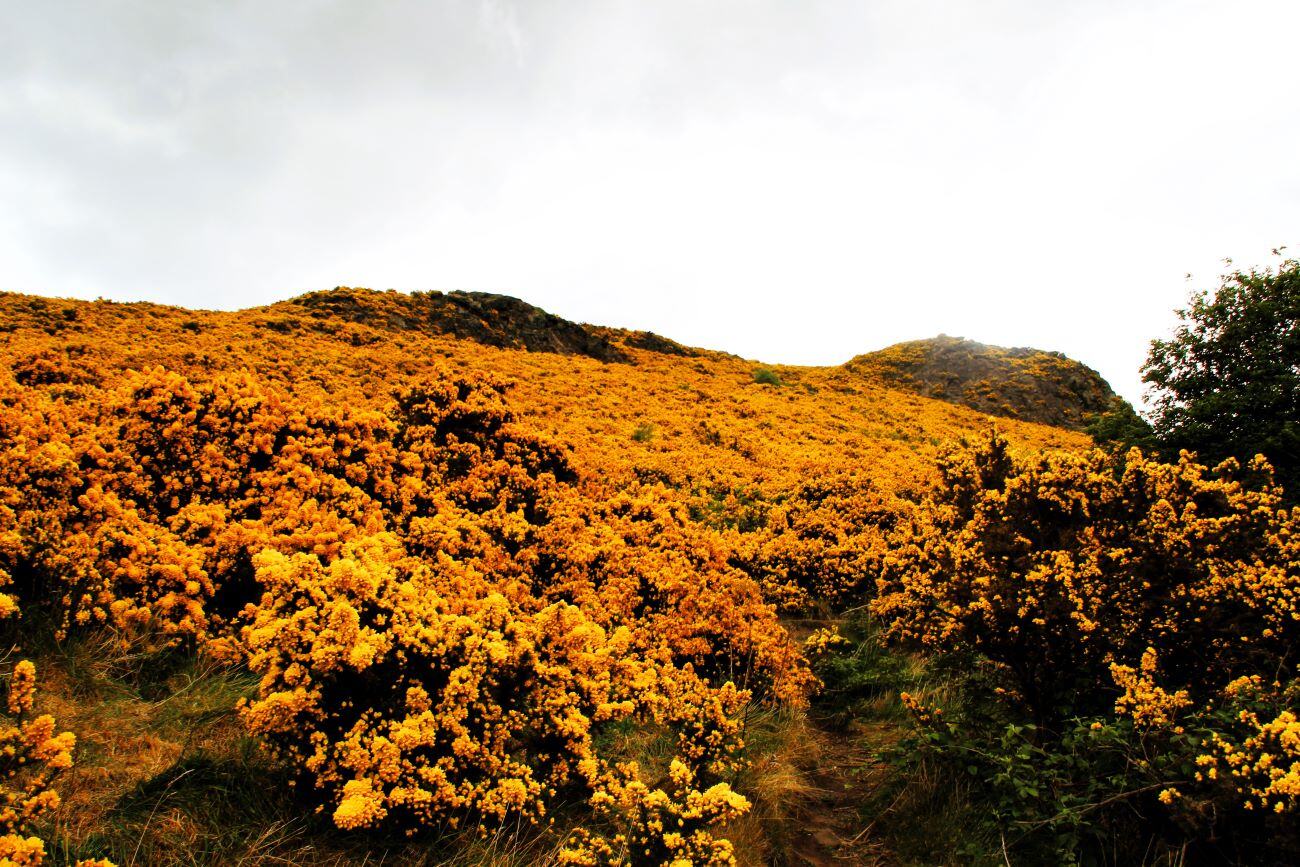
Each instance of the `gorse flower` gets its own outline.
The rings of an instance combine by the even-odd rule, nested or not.
[[[603,867],[607,865],[700,865],[704,867],[734,867],[736,861],[731,843],[714,835],[709,828],[738,818],[749,810],[749,802],[721,781],[703,790],[697,787],[696,776],[687,764],[674,760],[670,769],[667,788],[651,788],[636,778],[639,768],[625,765],[611,776],[592,800],[598,811],[609,815],[619,829],[611,835],[601,835],[579,828],[560,855],[559,864],[577,867]]]
[[[1157,653],[1154,648],[1148,648],[1142,655],[1139,669],[1112,663],[1110,672],[1116,683],[1124,692],[1116,701],[1115,712],[1123,716],[1131,717],[1140,727],[1154,727],[1170,725],[1179,713],[1191,703],[1186,689],[1170,693],[1155,684]]]
[[[1263,465],[1242,468],[1231,461],[1211,472],[1185,455],[1178,464],[1161,464],[1134,450],[1121,460],[1096,452],[1017,455],[1006,440],[994,435],[972,448],[951,452],[942,465],[944,482],[892,535],[871,605],[894,641],[923,647],[971,649],[1001,665],[1041,719],[1062,706],[1084,713],[1103,709],[1117,682],[1126,695],[1120,704],[1152,724],[1178,707],[1237,676],[1257,672],[1294,645],[1300,623],[1300,584],[1297,580],[1296,516],[1282,507]],[[1172,692],[1157,692],[1150,679],[1157,655]]]
[[[755,385],[751,363],[707,351],[666,355],[625,340],[606,358],[495,348],[431,333],[398,295],[342,291],[257,311],[212,315],[96,302],[52,324],[42,303],[5,296],[7,373],[0,373],[0,617],[12,623],[27,607],[48,606],[61,634],[97,628],[144,647],[180,646],[248,667],[261,681],[238,714],[341,830],[399,832],[552,820],[559,805],[589,802],[593,811],[560,856],[564,864],[733,865],[725,827],[749,808],[730,784],[744,760],[744,711],[751,701],[803,706],[816,684],[805,656],[827,662],[855,647],[832,628],[793,642],[777,613],[865,609],[892,645],[969,661],[988,682],[1011,754],[997,785],[1017,784],[1054,738],[1069,742],[1069,773],[1090,774],[1102,752],[1125,749],[1123,777],[1142,775],[1142,805],[1188,828],[1265,816],[1294,820],[1300,766],[1295,659],[1300,626],[1300,512],[1285,508],[1266,464],[1161,462],[1139,452],[1106,456],[1080,434],[1007,420],[1000,432],[950,447],[987,423],[972,410],[885,388],[862,367],[781,370],[782,388]],[[36,712],[34,666],[17,663],[8,690],[10,759],[0,863],[39,864],[45,850],[30,824],[58,804],[49,780],[72,759],[72,738]],[[665,732],[675,748],[666,777],[614,760],[606,735],[632,723]],[[918,693],[901,699],[931,743],[964,744],[970,719]],[[1062,779],[1022,786],[1032,801]]]
[[[30,661],[22,660],[15,664],[9,678],[7,707],[8,717],[0,721],[0,867],[8,865],[37,867],[43,863],[46,853],[44,841],[31,833],[37,822],[60,805],[60,796],[52,786],[58,775],[72,766],[76,738],[71,732],[58,732],[54,718],[47,714],[35,715],[36,668]],[[77,867],[114,867],[110,862],[99,860],[77,861]]]
[[[1299,686],[1295,654],[1300,638],[1300,510],[1285,508],[1266,464],[1229,461],[1209,470],[1184,453],[1176,464],[1163,464],[1135,450],[1119,457],[1093,452],[1022,453],[995,434],[945,456],[942,483],[892,525],[871,608],[892,643],[975,661],[993,681],[991,718],[1014,720],[989,734],[967,715],[951,719],[916,696],[902,695],[931,749],[946,750],[966,768],[979,756],[992,780],[1004,786],[1012,825],[1052,792],[1041,827],[1071,816],[1073,802],[1126,804],[1126,821],[1148,809],[1162,811],[1190,833],[1211,837],[1233,835],[1245,847],[1257,840],[1289,840],[1284,824],[1297,808],[1300,778]],[[1146,807],[1133,799],[1148,792],[1153,803]]]
[[[520,426],[505,402],[505,386],[490,377],[445,375],[401,390],[382,408],[341,408],[268,389],[246,371],[196,383],[174,371],[157,368],[127,376],[97,401],[65,401],[37,388],[11,383],[0,424],[9,444],[3,477],[12,491],[2,554],[61,596],[64,630],[101,625],[147,641],[200,645],[219,658],[242,661],[262,678],[258,695],[240,709],[244,724],[305,780],[341,829],[401,828],[546,817],[551,800],[575,789],[594,792],[608,772],[594,745],[600,727],[633,717],[676,731],[682,761],[705,776],[732,770],[740,745],[738,715],[750,698],[801,703],[814,681],[758,585],[731,564],[722,537],[690,520],[687,501],[664,486],[646,485],[611,491],[580,483],[564,449]]]

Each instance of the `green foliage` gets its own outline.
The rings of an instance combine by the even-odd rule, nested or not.
[[[895,722],[906,718],[896,700],[898,692],[918,689],[927,676],[926,667],[916,659],[888,648],[875,622],[864,612],[857,612],[838,627],[845,642],[814,658],[812,668],[823,686],[814,700],[817,714],[825,724],[838,729],[846,728],[856,720],[876,715],[883,715]]]
[[[854,775],[861,781],[853,805],[858,829],[872,845],[890,853],[901,864],[965,864],[995,862],[977,857],[973,853],[991,853],[998,849],[996,833],[991,836],[980,781],[974,780],[962,769],[949,766],[933,750],[921,749],[913,736],[912,718],[900,698],[900,692],[939,697],[947,706],[959,705],[964,698],[953,690],[955,669],[890,647],[884,642],[879,625],[863,610],[851,612],[836,625],[839,638],[812,655],[814,671],[823,684],[809,712],[821,729],[859,750],[861,764]]]
[[[1198,800],[1196,758],[1213,732],[1231,729],[1242,707],[1234,703],[1217,706],[1181,727],[1143,728],[1130,719],[1104,713],[1066,719],[1051,730],[1036,727],[1009,696],[1004,671],[973,654],[947,654],[922,658],[889,649],[868,617],[853,617],[839,626],[844,639],[814,661],[825,688],[815,701],[814,711],[824,724],[861,735],[874,754],[875,789],[859,809],[862,823],[905,864],[1090,864],[1285,863],[1291,836],[1284,818],[1265,813],[1224,815]],[[1182,810],[1161,804],[1160,794],[1173,786],[1185,791]]]
[[[962,854],[976,861],[990,858],[989,840],[1017,856],[1014,863],[1142,863],[1144,854],[1158,853],[1165,845],[1151,815],[1159,812],[1158,794],[1178,772],[1177,762],[1160,753],[1149,762],[1141,737],[1129,720],[1074,720],[1059,734],[1046,738],[1033,725],[1001,718],[997,708],[967,699],[950,717],[921,719],[915,733],[899,742],[890,756],[904,774],[914,774],[923,763],[953,781],[964,779],[981,793],[982,810],[970,819],[985,832],[970,834]]]
[[[1152,426],[1123,398],[1115,396],[1107,410],[1090,417],[1084,431],[1100,444],[1121,451],[1135,446],[1149,452],[1156,448],[1157,444]]]
[[[767,368],[758,368],[753,371],[753,379],[755,383],[762,385],[770,385],[779,387],[783,385],[782,380],[776,372]]]
[[[1155,397],[1154,428],[1161,445],[1175,455],[1178,449],[1196,450],[1203,462],[1212,463],[1229,456],[1244,460],[1262,452],[1273,464],[1279,480],[1287,490],[1300,484],[1300,260],[1286,259],[1275,269],[1235,271],[1225,276],[1213,295],[1204,292],[1194,295],[1188,307],[1177,312],[1182,323],[1170,340],[1154,340],[1143,373]]]
[[[1291,864],[1300,848],[1300,831],[1290,816],[1270,810],[1243,811],[1231,808],[1233,777],[1205,773],[1204,750],[1222,733],[1245,727],[1247,714],[1276,715],[1279,704],[1250,697],[1209,706],[1188,716],[1180,726],[1147,726],[1127,717],[1106,715],[1071,719],[1054,731],[1042,730],[1022,719],[984,683],[976,667],[962,682],[950,683],[944,712],[910,698],[916,728],[884,753],[901,780],[929,774],[947,781],[952,789],[978,791],[978,809],[962,812],[967,829],[956,846],[965,863],[997,862],[1003,856],[990,848],[990,840],[1012,856],[1011,863],[1092,864]],[[1276,694],[1281,703],[1294,705],[1297,684]]]
[[[637,442],[648,442],[654,437],[655,431],[654,425],[649,423],[641,423],[633,430],[632,439]]]

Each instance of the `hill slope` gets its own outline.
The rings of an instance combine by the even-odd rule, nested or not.
[[[34,648],[49,708],[83,746],[63,785],[68,807],[40,831],[55,851],[114,856],[120,863],[203,863],[367,864],[410,823],[428,830],[477,806],[462,835],[436,832],[456,863],[550,864],[574,827],[610,827],[573,792],[603,793],[614,781],[573,778],[574,759],[623,763],[649,786],[669,776],[685,800],[734,791],[719,821],[739,864],[871,862],[882,851],[859,818],[885,782],[856,774],[866,752],[895,739],[900,707],[879,710],[880,744],[821,727],[807,708],[827,612],[871,598],[893,528],[934,492],[944,442],[984,437],[989,426],[1023,449],[1087,447],[1080,432],[986,413],[926,395],[870,366],[770,367],[641,332],[574,324],[507,296],[337,289],[234,313],[0,294],[0,421],[4,440],[0,615],[11,643]],[[401,814],[405,788],[371,787],[380,809],[358,809],[357,790],[382,772],[318,763],[367,761],[372,741],[383,773],[453,775],[458,784],[428,794],[428,814]],[[507,858],[475,854],[503,792],[516,812],[556,809],[557,824],[506,841]],[[457,739],[401,721],[444,718],[477,728]],[[425,864],[425,854],[397,850],[386,863]],[[689,760],[690,781],[666,764],[679,752]],[[282,781],[292,773],[307,783],[290,797]],[[375,825],[373,837],[338,833]]]
[[[694,488],[784,490],[816,475],[857,466],[888,490],[910,487],[929,479],[939,444],[989,427],[988,409],[1000,406],[996,395],[975,409],[925,393],[880,361],[880,353],[837,367],[774,366],[781,385],[756,383],[757,363],[721,353],[684,347],[652,334],[571,323],[512,298],[474,293],[402,293],[340,288],[237,312],[193,311],[153,304],[57,300],[14,294],[0,295],[0,360],[19,366],[66,370],[69,383],[86,376],[107,386],[125,370],[164,365],[200,382],[220,372],[248,368],[267,384],[330,403],[378,405],[397,387],[448,371],[471,370],[498,375],[512,384],[511,404],[525,422],[570,446],[580,467],[595,476],[654,478]],[[1088,439],[1075,432],[1011,416],[996,422],[1015,442],[1036,446],[1084,446]],[[1012,387],[1032,390],[1032,372],[1019,374]],[[1053,415],[1075,422],[1080,409]]]

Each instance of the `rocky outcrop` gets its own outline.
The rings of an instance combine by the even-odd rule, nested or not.
[[[934,338],[896,344],[879,351],[855,357],[844,365],[845,369],[888,386],[967,406],[991,414],[1082,430],[1090,418],[1109,409],[1117,396],[1102,376],[1093,369],[1062,354],[1029,348],[1004,348],[941,334]]]
[[[388,331],[415,331],[448,336],[498,347],[571,355],[582,355],[609,362],[627,362],[631,360],[627,352],[599,329],[567,320],[511,296],[483,292],[437,291],[405,293],[341,287],[330,291],[311,292],[267,309],[279,313],[300,312],[314,318],[344,320]]]

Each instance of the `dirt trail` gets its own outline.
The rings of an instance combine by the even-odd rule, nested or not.
[[[864,744],[863,732],[845,732],[819,727],[817,732],[822,739],[822,760],[811,778],[819,795],[810,801],[800,829],[793,842],[787,863],[820,867],[844,867],[848,865],[888,865],[896,863],[879,840],[873,839],[869,822],[863,823],[863,805],[872,797],[883,780],[886,770],[884,765],[873,759]]]

